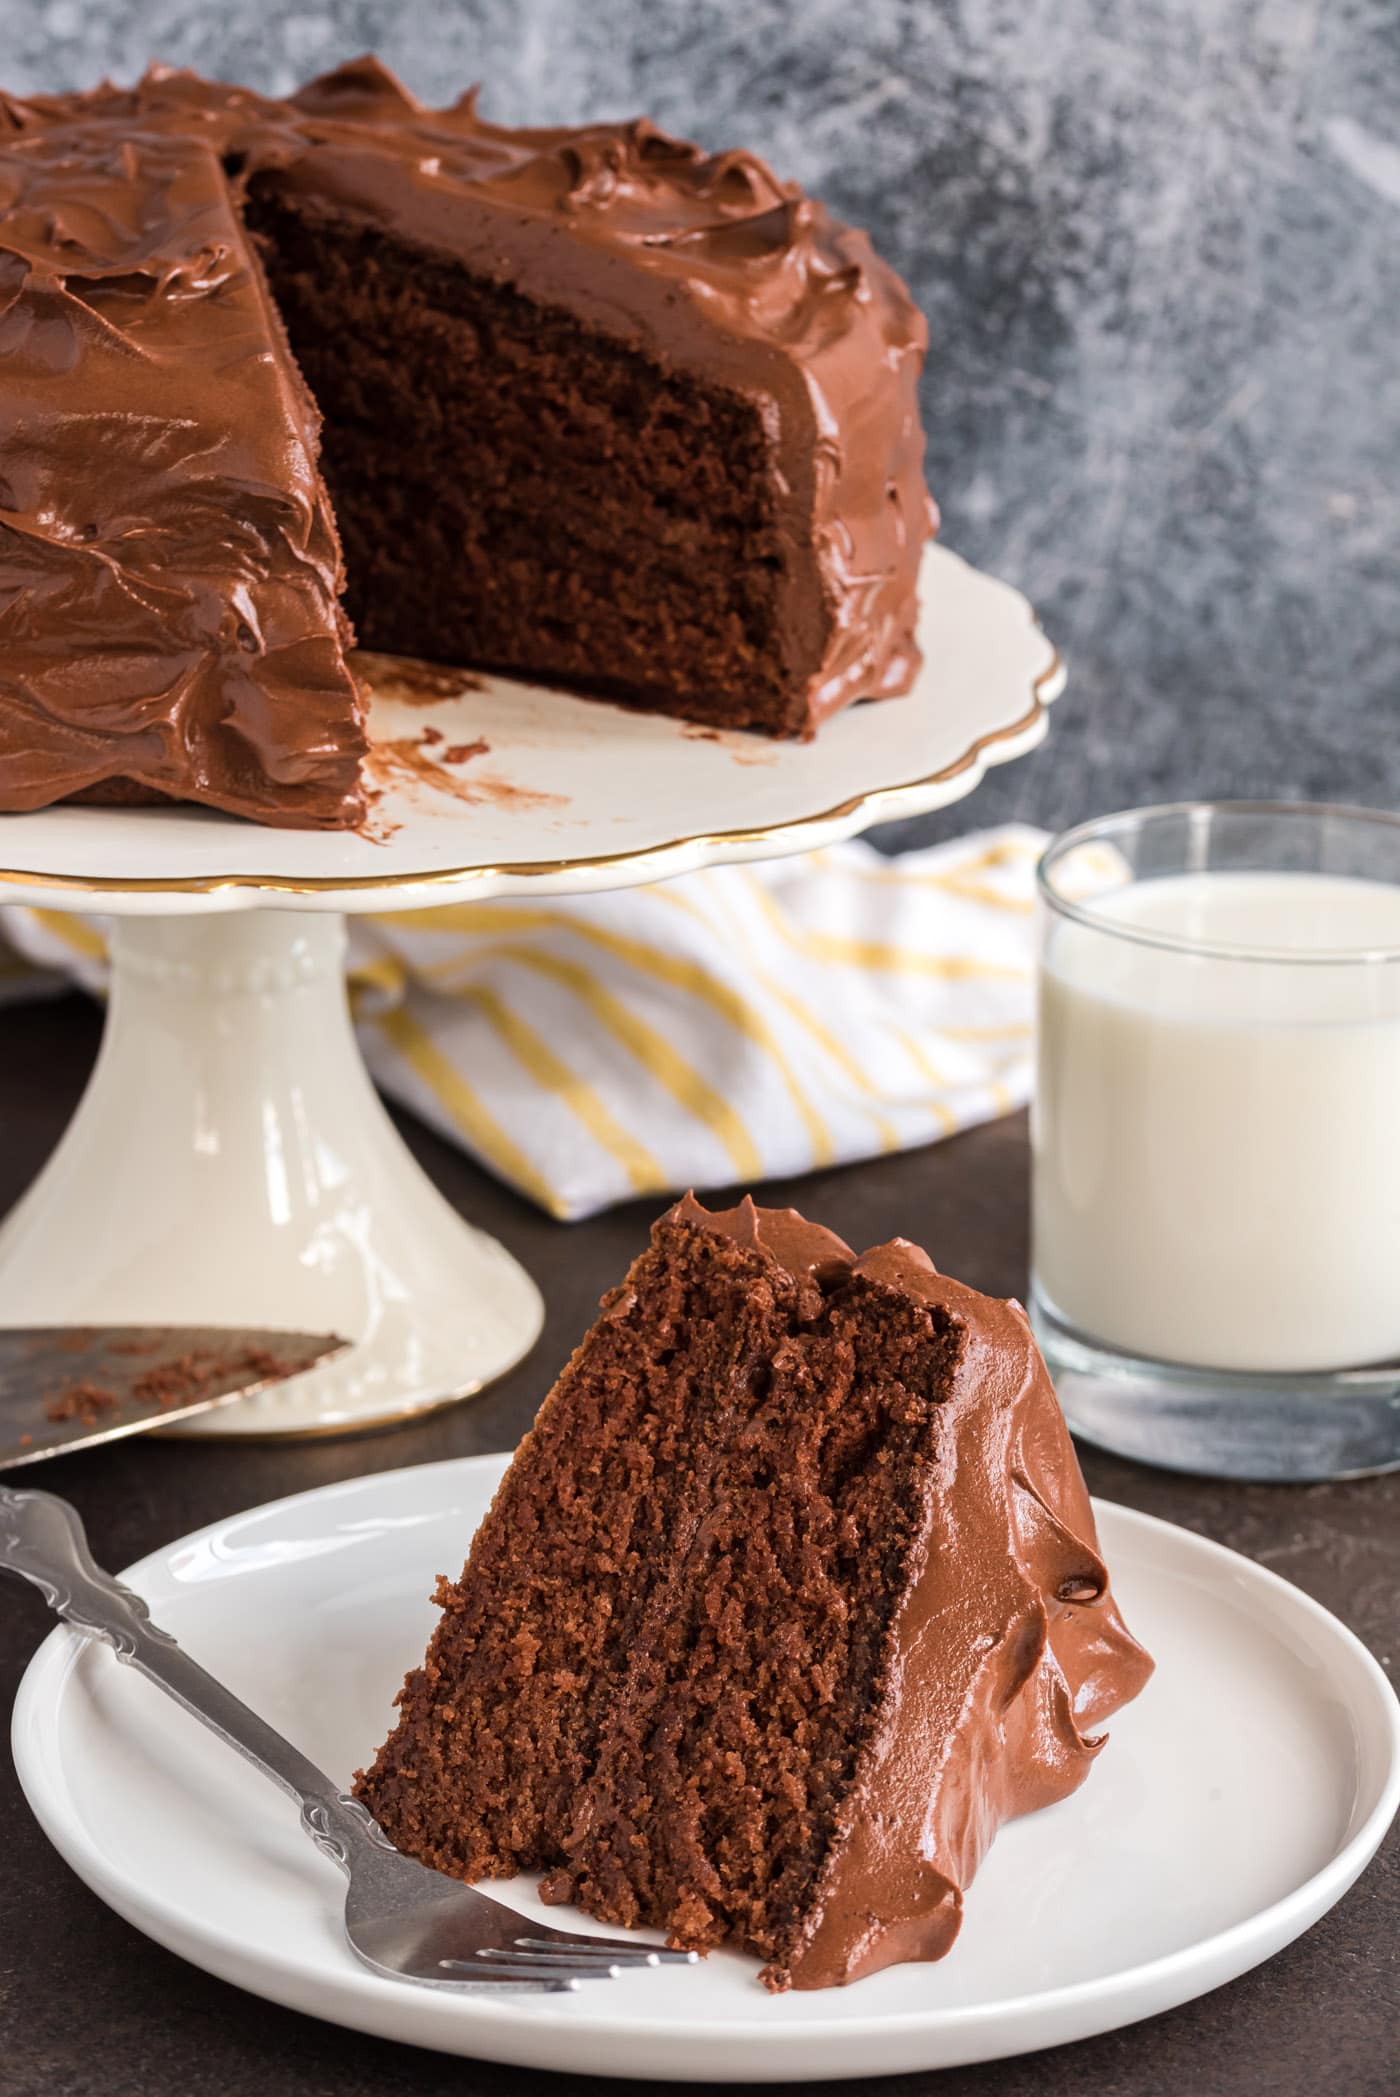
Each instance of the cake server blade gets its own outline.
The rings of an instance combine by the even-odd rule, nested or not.
[[[229,1402],[308,1369],[347,1344],[335,1335],[256,1328],[133,1325],[129,1326],[0,1328],[0,1469],[37,1462],[54,1455],[122,1437]]]

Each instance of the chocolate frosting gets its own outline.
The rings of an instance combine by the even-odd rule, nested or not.
[[[1127,1631],[1112,1598],[1087,1491],[1047,1372],[1020,1304],[986,1297],[938,1274],[926,1253],[902,1238],[832,1264],[833,1236],[789,1212],[741,1207],[711,1216],[689,1197],[675,1212],[753,1247],[801,1277],[822,1265],[829,1285],[861,1282],[911,1298],[950,1319],[964,1337],[942,1408],[937,1458],[923,1473],[923,1514],[912,1572],[890,1633],[881,1719],[863,1749],[817,1891],[814,1918],[790,1965],[795,1988],[848,1983],[896,1962],[941,1957],[958,1934],[965,1891],[1002,1821],[1068,1796],[1082,1782],[1105,1740],[1097,1728],[1145,1685],[1153,1663]]]
[[[360,815],[359,762],[365,747],[358,695],[343,658],[338,540],[315,466],[317,419],[284,352],[216,153],[204,138],[87,121],[49,125],[10,103],[0,176],[0,807],[25,810],[118,780],[259,817],[274,800],[285,821],[341,826]]]
[[[736,1207],[727,1211],[707,1211],[689,1191],[669,1214],[677,1219],[704,1227],[772,1258],[780,1267],[797,1277],[839,1277],[850,1271],[856,1257],[851,1248],[836,1234],[804,1218],[794,1209],[759,1208],[747,1194]]]
[[[136,88],[0,104],[0,808],[30,808],[120,780],[279,822],[341,824],[359,818],[363,727],[335,601],[341,579],[336,534],[316,468],[318,417],[298,378],[240,220],[239,200],[255,181],[365,222],[515,284],[528,294],[760,398],[773,440],[786,652],[801,681],[794,727],[808,729],[850,699],[906,690],[919,663],[914,633],[919,552],[936,519],[923,486],[916,390],[926,333],[908,294],[867,242],[743,151],[711,155],[638,122],[516,131],[484,122],[471,94],[446,111],[426,111],[373,59],[361,59],[279,102],[156,67]]]

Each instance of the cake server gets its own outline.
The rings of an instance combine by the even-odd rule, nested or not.
[[[0,1327],[0,1470],[128,1435],[229,1402],[308,1369],[347,1344],[335,1335],[254,1328],[172,1326]]]
[[[558,1991],[629,1969],[693,1963],[696,1955],[606,1936],[578,1935],[528,1920],[503,1904],[398,1852],[367,1810],[151,1622],[144,1599],[95,1565],[78,1511],[56,1495],[0,1485],[0,1569],[30,1581],[69,1626],[112,1647],[119,1662],[134,1667],[293,1797],[306,1835],[347,1874],[344,1926],[350,1947],[363,1962],[384,1976],[446,1987]]]

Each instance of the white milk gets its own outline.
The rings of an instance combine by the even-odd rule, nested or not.
[[[1237,1371],[1329,1370],[1400,1358],[1400,963],[1241,960],[1181,955],[1053,918],[1048,927],[1042,978],[1035,1139],[1034,1254],[1039,1291],[1073,1327],[1131,1353]],[[1313,874],[1206,873],[1143,881],[1091,902],[1095,916],[1180,938],[1304,953],[1370,947],[1400,949],[1400,886]]]

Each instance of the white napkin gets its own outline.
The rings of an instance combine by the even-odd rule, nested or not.
[[[350,919],[350,988],[362,1045],[377,1083],[559,1219],[577,1219],[634,1196],[751,1183],[924,1143],[1021,1106],[1030,1094],[1033,961],[1033,868],[1045,838],[1026,827],[1012,826],[892,859],[859,842],[761,866],[716,868],[648,888],[574,898],[513,899]],[[4,916],[12,945],[33,969],[32,992],[73,977],[100,993],[107,977],[101,919],[11,907]],[[12,994],[26,987],[0,965],[0,985]]]

